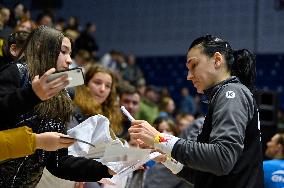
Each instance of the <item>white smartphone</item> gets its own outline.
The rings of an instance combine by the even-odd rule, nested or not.
[[[84,77],[83,73],[82,68],[77,67],[77,68],[70,69],[61,71],[54,72],[53,74],[49,75],[48,80],[49,81],[51,81],[61,76],[66,74],[68,75],[69,83],[66,87],[66,88],[73,87],[84,84]]]

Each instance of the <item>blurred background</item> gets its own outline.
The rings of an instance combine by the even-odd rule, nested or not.
[[[282,131],[284,127],[283,123],[284,97],[283,89],[284,85],[284,79],[282,71],[284,71],[284,0],[243,0],[233,1],[221,0],[209,1],[181,0],[177,1],[161,0],[85,0],[81,1],[75,0],[24,0],[20,1],[8,0],[0,0],[1,6],[10,9],[10,17],[1,27],[1,37],[6,38],[8,31],[12,31],[21,17],[17,5],[22,4],[22,13],[38,24],[50,25],[62,30],[73,38],[76,45],[74,50],[73,57],[79,54],[84,57],[82,49],[88,51],[93,59],[101,60],[110,54],[118,54],[123,56],[122,60],[118,58],[121,67],[126,66],[122,63],[129,63],[129,56],[135,57],[136,65],[141,69],[143,77],[137,79],[136,86],[147,85],[153,85],[168,92],[178,106],[181,98],[180,92],[183,87],[187,88],[192,96],[202,98],[198,96],[190,81],[186,80],[187,70],[185,66],[187,50],[192,40],[199,36],[206,34],[216,35],[230,42],[234,49],[246,48],[253,51],[256,55],[257,65],[257,92],[256,97],[259,104],[262,134],[263,134],[264,145],[276,131]],[[83,34],[90,35],[94,41],[89,48],[84,46],[86,40],[76,40]],[[206,113],[201,108],[200,113]]]

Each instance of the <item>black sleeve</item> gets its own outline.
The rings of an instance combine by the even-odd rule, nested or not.
[[[177,176],[183,179],[189,183],[192,184],[194,184],[195,177],[196,173],[196,171],[191,168],[187,166],[184,166],[182,170],[178,173],[177,172]]]
[[[172,151],[172,157],[178,161],[194,169],[215,174],[216,175],[226,175],[231,171],[241,154],[244,147],[244,139],[246,127],[253,116],[253,99],[249,92],[239,88],[228,86],[220,92],[215,102],[214,110],[212,116],[212,130],[210,134],[209,143],[202,143],[190,140],[180,139],[175,144]],[[232,97],[228,97],[228,92],[234,96]]]
[[[1,126],[0,130],[4,129],[11,128],[6,126],[10,121],[15,119],[19,115],[25,113],[31,110],[36,105],[40,103],[41,101],[33,91],[31,87],[24,88],[20,88],[20,74],[16,64],[8,64],[1,67],[0,74],[0,112],[1,116],[0,120]]]
[[[108,167],[102,164],[101,163],[91,159],[87,159],[83,157],[76,157],[68,155],[67,154],[68,152],[66,148],[62,149],[57,151],[59,152],[53,152],[53,153],[48,160],[47,166],[46,167],[51,173],[57,177],[64,179],[80,182],[93,182],[98,181],[103,178],[110,178],[111,176],[108,172]],[[58,154],[58,158],[57,160],[57,156]]]

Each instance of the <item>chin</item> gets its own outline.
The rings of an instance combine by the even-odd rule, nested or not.
[[[199,88],[196,88],[198,93],[200,94],[204,94],[204,90]]]

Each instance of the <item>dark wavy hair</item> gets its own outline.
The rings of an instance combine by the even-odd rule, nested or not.
[[[255,56],[253,53],[246,49],[237,50],[233,50],[228,42],[222,39],[215,36],[209,35],[205,35],[194,40],[191,44],[188,50],[188,51],[194,47],[198,47],[198,46],[202,49],[203,53],[209,57],[213,57],[213,55],[217,52],[221,53],[224,57],[226,61],[228,69],[231,73],[231,75],[236,76],[238,77],[242,84],[243,84],[248,87],[251,91],[255,90],[254,84],[256,77],[256,65]]]
[[[59,31],[55,29],[45,26],[41,26],[31,32],[31,33],[26,41],[25,48],[24,46],[23,53],[25,54],[28,70],[29,75],[31,79],[37,75],[41,76],[48,70],[52,68],[57,66],[57,61],[60,51],[63,39],[65,36]],[[69,121],[72,111],[72,102],[65,89],[61,91],[61,92],[54,97],[41,103],[35,107],[36,111],[41,118],[50,118],[66,123]]]

